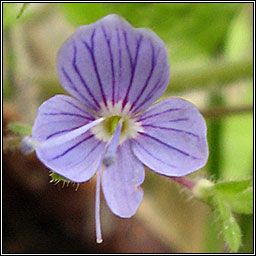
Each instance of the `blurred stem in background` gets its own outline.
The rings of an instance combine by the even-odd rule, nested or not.
[[[15,71],[15,57],[13,49],[13,41],[11,28],[7,28],[4,32],[4,48],[5,46],[4,54],[5,56],[4,57],[6,65],[5,64],[6,79],[4,85],[4,95],[5,97],[9,97],[13,94],[14,94],[16,90],[15,85],[14,77]]]
[[[175,70],[175,66],[172,70],[172,74],[170,82],[170,85],[167,89],[166,94],[175,91],[183,91],[195,89],[199,88],[203,88],[207,89],[214,81],[216,88],[224,87],[233,83],[253,76],[253,62],[251,58],[242,58],[236,61],[230,60],[216,60],[205,63],[197,63],[197,65],[192,65],[187,69],[183,67],[182,70]],[[215,82],[218,81],[218,83]]]
[[[164,96],[172,95],[177,92],[185,92],[190,91],[196,89],[203,89],[208,90],[208,88],[213,82],[218,81],[220,82],[215,84],[216,90],[223,87],[231,86],[233,82],[245,80],[250,78],[253,74],[253,63],[251,59],[240,59],[242,60],[234,61],[222,60],[209,62],[206,64],[201,63],[191,67],[189,69],[183,68],[178,68],[173,67],[171,77],[170,84],[165,93]],[[48,90],[52,94],[55,92],[60,92],[60,86],[58,82],[56,82],[56,77],[48,73],[40,72],[36,74],[37,79],[41,86],[44,86],[45,88],[43,97],[49,97]]]
[[[207,119],[207,128],[209,148],[209,152],[210,152],[208,161],[207,166],[208,173],[210,174],[210,178],[216,182],[220,177],[221,175],[223,147],[223,116],[215,117],[213,115],[213,118]],[[204,243],[205,249],[208,253],[212,253],[223,252],[223,248],[224,244],[223,239],[221,239],[219,233],[221,228],[216,225],[217,220],[215,216],[212,214],[207,217],[205,225],[206,225],[205,234],[205,239]],[[218,108],[224,106],[224,100],[219,89],[214,83],[210,88],[208,99],[209,104],[209,108]]]
[[[208,166],[208,171],[212,179],[216,181],[220,178],[222,172],[221,167],[222,169],[223,141],[224,143],[223,132],[223,121],[221,117],[216,117],[209,120],[208,120],[207,124],[208,134],[209,152],[211,152],[209,155],[208,163],[207,168]],[[221,93],[218,89],[209,89],[211,90],[209,94],[209,106],[212,107],[220,107],[224,106],[224,99]]]

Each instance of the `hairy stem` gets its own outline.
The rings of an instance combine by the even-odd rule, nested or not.
[[[192,190],[196,183],[193,181],[184,177],[171,177],[171,179],[182,185],[186,187],[187,189]]]

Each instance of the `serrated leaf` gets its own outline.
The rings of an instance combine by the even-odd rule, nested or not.
[[[232,214],[231,210],[228,205],[223,198],[217,194],[213,197],[213,202],[216,210],[215,213],[216,214],[219,221],[224,238],[229,247],[231,252],[237,252],[241,244],[241,231],[239,226]]]
[[[32,127],[28,125],[20,123],[12,122],[13,123],[9,123],[7,127],[8,129],[9,130],[16,134],[24,136],[26,135],[30,135],[32,131]]]

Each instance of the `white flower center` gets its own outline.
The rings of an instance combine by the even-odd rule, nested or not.
[[[118,122],[122,117],[123,123],[121,133],[119,141],[119,144],[122,144],[126,139],[131,138],[135,138],[138,131],[143,131],[140,123],[135,121],[135,118],[132,117],[132,113],[130,111],[129,113],[130,105],[128,102],[122,111],[122,101],[117,102],[113,107],[112,102],[108,101],[106,106],[102,104],[102,106],[100,114],[105,120],[92,128],[91,129],[92,134],[98,139],[103,141],[108,142],[114,133],[117,127]]]

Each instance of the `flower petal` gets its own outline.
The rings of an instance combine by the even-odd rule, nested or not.
[[[141,123],[143,131],[139,133],[138,137],[132,140],[132,147],[133,151],[140,161],[154,171],[161,174],[169,176],[184,176],[204,166],[208,158],[208,147],[206,135],[206,127],[205,120],[195,106],[189,102],[179,98],[169,98],[154,105],[137,118],[137,121]]]
[[[139,112],[147,107],[164,93],[169,81],[169,67],[167,53],[163,41],[154,33],[149,30],[143,29],[135,29],[123,19],[116,15],[109,15],[92,24],[79,27],[76,31],[64,44],[58,53],[57,62],[57,67],[60,80],[64,88],[71,94],[83,102],[89,107],[95,110],[99,110],[103,105],[108,106],[109,102],[113,104],[122,101],[122,109],[128,102],[135,113]]]
[[[58,144],[52,147],[44,148],[37,147],[36,152],[39,159],[49,168],[58,174],[74,182],[84,182],[90,179],[95,173],[98,167],[104,152],[105,143],[95,139],[93,135],[88,131],[64,143]],[[71,133],[80,128],[94,121],[93,115],[87,110],[85,106],[69,96],[58,95],[43,103],[40,107],[32,131],[32,137],[42,144],[46,141]]]
[[[112,212],[117,215],[124,218],[128,218],[135,214],[142,200],[143,196],[143,190],[138,186],[143,183],[145,175],[144,167],[143,166],[134,155],[131,150],[129,141],[126,141],[118,148],[117,153],[117,161],[109,167],[105,167],[103,171],[102,182],[103,192],[107,203]]]

